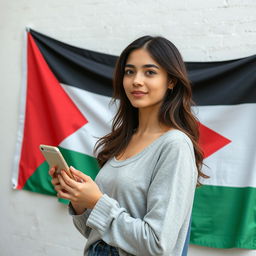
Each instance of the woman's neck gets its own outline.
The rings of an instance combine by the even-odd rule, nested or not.
[[[155,109],[146,108],[142,108],[138,110],[139,114],[138,119],[139,122],[137,130],[136,128],[136,133],[137,135],[154,134],[163,133],[169,130],[170,130],[171,127],[169,127],[166,125],[159,122],[158,113],[159,113],[159,109],[153,108]]]

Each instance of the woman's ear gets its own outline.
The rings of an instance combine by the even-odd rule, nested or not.
[[[177,82],[177,79],[175,78],[171,78],[168,83],[168,87],[169,89],[173,89],[175,86]]]

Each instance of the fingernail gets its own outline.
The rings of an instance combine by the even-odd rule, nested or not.
[[[71,171],[72,170],[74,170],[76,169],[72,166],[70,166]]]

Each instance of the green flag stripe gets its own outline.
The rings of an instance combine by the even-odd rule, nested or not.
[[[71,165],[75,168],[83,172],[87,175],[89,175],[94,180],[99,170],[99,166],[97,161],[94,157],[81,153],[60,147],[59,148],[69,166],[71,166]]]
[[[99,170],[99,168],[96,158],[74,151],[59,147],[60,150],[69,166],[73,165],[72,166],[88,175],[94,180]],[[48,163],[45,161],[37,168],[33,174],[27,181],[23,189],[31,191],[45,194],[50,195],[57,195],[51,183],[51,178],[48,173],[49,167]]]
[[[192,215],[192,221],[190,243],[205,246],[219,248],[231,248],[235,247],[240,248],[256,249],[256,224],[255,220],[256,212],[255,202],[256,194],[256,188],[248,187],[228,187],[203,185],[205,186],[197,188],[194,201]]]
[[[55,191],[51,183],[51,178],[49,174],[48,175],[49,167],[49,166],[47,162],[43,162],[36,170],[31,177],[27,180],[23,189],[44,194],[51,195],[56,195]]]

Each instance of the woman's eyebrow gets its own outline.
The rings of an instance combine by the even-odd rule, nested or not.
[[[146,68],[151,68],[151,67],[159,69],[159,67],[157,65],[153,64],[146,64],[141,67]],[[126,64],[125,67],[135,68],[135,65],[130,64]]]

